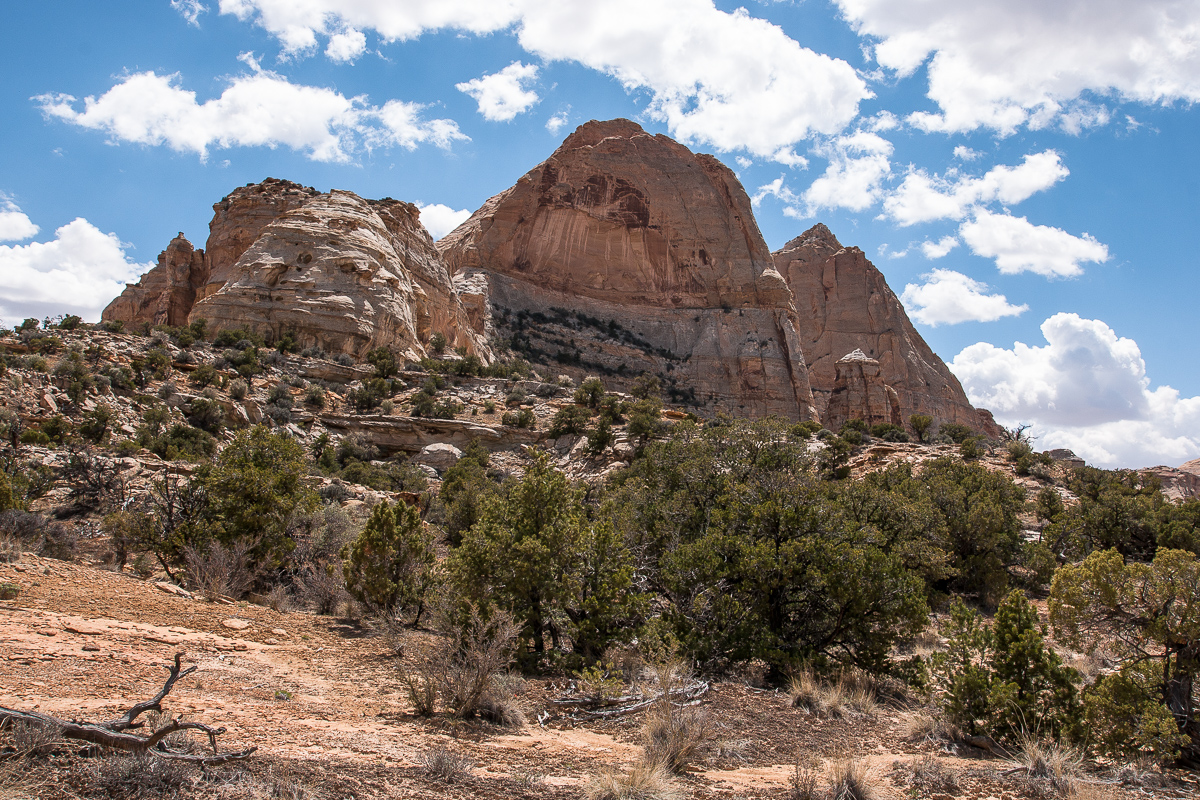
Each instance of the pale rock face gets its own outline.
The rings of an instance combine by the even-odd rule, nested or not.
[[[487,277],[491,306],[517,311],[566,308],[619,324],[656,348],[667,350],[682,361],[677,368],[703,403],[746,416],[776,414],[805,419],[813,417],[812,398],[799,336],[800,324],[784,277],[776,270],[754,218],[747,194],[731,171],[710,155],[697,155],[667,137],[649,135],[628,119],[587,123],[576,130],[551,157],[487,203],[457,229],[437,245],[455,277],[482,274]]]
[[[240,257],[254,243],[269,224],[287,212],[303,205],[320,194],[316,189],[285,180],[268,178],[261,182],[239,187],[213,206],[214,216],[209,226],[210,230],[207,244],[209,265],[209,274],[196,299],[202,299],[220,290]]]
[[[775,267],[790,287],[800,319],[801,345],[806,357],[814,399],[823,423],[835,431],[846,419],[860,418],[905,425],[911,414],[927,414],[937,421],[963,424],[993,436],[1000,432],[988,414],[980,414],[972,407],[957,379],[912,326],[901,304],[880,273],[857,247],[844,248],[825,225],[818,224],[773,254]],[[858,350],[869,363],[856,359],[842,363],[843,358]]]
[[[198,292],[208,280],[208,264],[203,250],[195,249],[181,232],[158,257],[158,263],[135,284],[127,285],[126,289],[103,310],[102,317],[104,321],[122,321],[129,325],[147,323],[153,325],[164,324],[174,326],[185,324]]]
[[[251,246],[224,272],[221,287],[200,299],[192,310],[192,318],[206,318],[213,330],[247,327],[274,339],[290,331],[302,347],[315,346],[360,357],[376,347],[389,347],[406,359],[418,359],[426,354],[425,345],[434,332],[443,332],[455,347],[461,345],[488,360],[491,354],[485,342],[471,330],[466,311],[454,293],[450,278],[429,235],[420,224],[417,207],[393,200],[367,201],[350,192],[336,190],[308,198],[304,203],[281,214],[264,225]]]

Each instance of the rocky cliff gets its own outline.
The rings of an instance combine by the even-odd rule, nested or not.
[[[437,245],[457,279],[479,274],[486,277],[493,313],[540,313],[569,310],[576,333],[563,345],[581,351],[580,339],[590,338],[595,348],[636,369],[668,364],[673,378],[693,389],[698,404],[747,416],[777,414],[808,419],[815,413],[800,339],[801,321],[755,221],[747,195],[733,173],[713,157],[695,154],[666,136],[650,135],[628,119],[583,124],[545,161],[485,205]],[[578,330],[583,319],[592,329]]]
[[[135,284],[131,284],[101,313],[104,321],[120,320],[128,324],[147,323],[153,325],[165,324],[173,326],[184,324],[200,290],[208,281],[209,269],[204,250],[195,249],[181,231],[158,256],[158,263]]]
[[[835,430],[849,418],[904,424],[912,413],[928,414],[938,421],[964,424],[994,436],[1000,432],[988,413],[982,414],[972,407],[959,382],[913,327],[901,304],[880,273],[857,247],[843,247],[825,225],[818,224],[773,254],[774,264],[791,290],[800,321],[801,345],[806,357],[814,399],[823,424]]]

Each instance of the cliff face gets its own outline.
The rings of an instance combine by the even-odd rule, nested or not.
[[[700,403],[751,417],[777,413],[794,418],[811,418],[813,411],[796,310],[755,222],[748,197],[733,173],[711,156],[697,155],[665,136],[651,136],[629,120],[587,123],[575,131],[551,157],[521,178],[515,186],[494,197],[437,245],[457,280],[479,275],[486,277],[493,311],[537,311],[563,308],[625,331],[652,351],[669,354],[674,374],[693,388]]]
[[[912,413],[928,414],[938,421],[964,424],[994,436],[1000,432],[988,415],[981,415],[971,406],[959,382],[915,330],[901,304],[880,273],[857,247],[844,248],[825,225],[818,224],[773,254],[775,267],[789,284],[801,322],[801,345],[806,355],[813,394],[823,424],[835,430],[849,418],[905,424]],[[846,357],[860,350],[861,357]]]
[[[104,321],[122,320],[128,324],[177,325],[184,324],[200,290],[207,283],[209,272],[208,263],[203,250],[195,249],[181,232],[158,257],[158,263],[135,284],[131,284],[101,313]]]
[[[265,224],[251,246],[223,271],[220,282],[210,277],[207,294],[192,307],[191,318],[207,318],[211,330],[248,327],[274,338],[291,331],[301,346],[318,346],[330,352],[342,352],[361,357],[375,347],[388,346],[409,360],[422,357],[431,334],[441,332],[454,344],[489,359],[491,353],[485,342],[471,330],[467,313],[454,291],[447,271],[413,205],[392,200],[367,201],[350,192],[335,190],[327,194],[318,194]],[[246,210],[241,215],[252,220],[263,218]]]

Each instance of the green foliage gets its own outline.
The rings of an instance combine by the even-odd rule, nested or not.
[[[665,435],[668,425],[661,419],[662,403],[656,399],[650,398],[638,400],[629,407],[627,433],[630,438],[638,441],[643,445],[650,440]]]
[[[890,442],[909,442],[909,436],[902,426],[889,423],[880,423],[871,427],[870,434],[874,437]]]
[[[439,356],[444,352],[448,344],[447,336],[440,332],[434,332],[429,340],[429,348],[432,353]]]
[[[627,409],[626,404],[622,402],[618,396],[611,394],[607,394],[602,398],[599,410],[600,417],[605,420],[611,425],[622,424],[625,420],[624,415]]]
[[[970,438],[976,435],[974,430],[967,426],[959,423],[941,423],[938,430],[940,434],[947,436],[956,444],[961,444]]]
[[[179,460],[198,462],[211,457],[215,454],[217,447],[216,439],[206,431],[187,425],[177,423],[163,434],[147,438],[139,436],[139,441],[145,447],[166,460],[174,461]]]
[[[34,428],[30,428],[22,431],[19,436],[19,443],[38,446],[46,446],[51,444],[51,440],[49,436],[41,430]]]
[[[272,566],[295,545],[286,535],[286,523],[292,512],[313,510],[317,503],[316,495],[303,481],[306,468],[303,448],[291,438],[272,433],[261,425],[238,433],[210,464],[196,470],[194,482],[205,491],[208,502],[205,515],[213,536],[225,545],[239,540],[252,543],[251,555],[258,566]]]
[[[1161,676],[1152,664],[1134,662],[1125,666],[1118,672],[1102,676],[1094,685],[1085,690],[1083,705],[1084,720],[1094,749],[1101,754],[1118,759],[1131,761],[1146,758],[1162,763],[1174,760],[1189,742],[1188,737],[1181,733],[1174,717],[1161,700]]]
[[[220,433],[225,415],[224,409],[218,400],[205,397],[195,397],[189,402],[186,417],[188,421],[192,426],[211,434],[216,434]]]
[[[70,401],[76,405],[81,404],[89,390],[94,388],[95,380],[85,364],[80,353],[72,350],[55,366],[54,375],[63,386]]]
[[[319,410],[324,408],[326,404],[326,391],[323,386],[314,383],[307,386],[304,391],[304,403],[313,407]]]
[[[359,389],[351,390],[347,393],[347,402],[360,412],[372,410],[379,407],[383,401],[393,394],[393,387],[390,381],[380,378],[373,378],[363,382]],[[414,415],[421,416],[425,415],[414,411]]]
[[[531,639],[535,657],[545,652],[547,635],[557,650],[571,642],[574,651],[590,659],[597,657],[613,639],[631,634],[643,600],[632,591],[633,559],[618,533],[610,525],[588,521],[579,491],[543,457],[527,470],[522,480],[507,484],[501,496],[485,500],[478,520],[451,556],[450,569],[465,596],[477,602],[492,601],[510,611],[523,624],[525,637]]]
[[[376,379],[388,379],[397,374],[399,367],[395,354],[390,348],[380,347],[372,350],[367,354],[367,362],[374,367]]]
[[[809,439],[823,428],[818,421],[812,420],[808,420],[794,425],[789,429],[789,435],[798,439]]]
[[[193,371],[190,377],[190,382],[200,388],[205,388],[218,382],[219,378],[217,371],[211,364],[203,364]]]
[[[112,410],[107,404],[100,404],[93,410],[85,413],[78,430],[85,440],[96,444],[100,444],[107,440],[110,434],[109,426],[114,415]]]
[[[968,436],[959,444],[960,448],[960,454],[964,460],[970,461],[980,459],[985,453],[985,449],[982,437],[976,436]]]
[[[596,427],[587,434],[588,448],[588,452],[594,455],[600,455],[616,441],[616,436],[612,429],[611,424],[607,418],[601,417],[597,423]]]
[[[219,332],[213,341],[213,346],[220,349],[230,348],[247,349],[260,347],[264,345],[263,338],[253,331],[242,328],[236,329],[227,329]],[[248,342],[249,346],[242,344]]]
[[[909,417],[909,425],[913,430],[916,435],[918,442],[926,442],[926,436],[933,424],[933,419],[931,416],[922,414],[914,414]]]
[[[67,442],[74,433],[74,428],[69,419],[59,413],[41,425],[41,430],[50,440],[56,444],[63,444]]]
[[[1118,657],[1124,664],[1152,664],[1157,683],[1146,690],[1164,704],[1178,724],[1179,731],[1191,739],[1186,748],[1192,756],[1200,754],[1200,725],[1192,692],[1198,667],[1196,654],[1200,649],[1200,563],[1195,554],[1186,551],[1161,548],[1150,563],[1127,562],[1116,549],[1092,552],[1082,563],[1061,567],[1054,576],[1049,603],[1050,618],[1056,632],[1073,646],[1082,649],[1103,637],[1112,642]]]
[[[502,415],[501,424],[506,426],[531,429],[535,427],[536,423],[536,418],[532,410],[523,408],[516,411],[507,411]]]
[[[342,550],[343,574],[347,590],[358,600],[379,609],[394,610],[416,608],[418,623],[426,594],[432,582],[435,557],[432,538],[426,530],[416,509],[403,503],[396,506],[383,502],[376,506],[361,534]]]
[[[591,420],[591,413],[583,406],[573,404],[564,407],[556,413],[551,422],[548,434],[555,438],[566,435],[582,435],[587,429]]]
[[[942,701],[949,719],[972,735],[986,733],[1003,742],[1017,742],[1031,733],[1046,737],[1077,736],[1080,710],[1073,682],[1078,675],[1062,665],[1056,654],[1044,644],[1044,630],[1039,627],[1035,610],[1020,591],[1013,590],[999,606],[993,626],[985,629],[978,615],[957,598],[951,609],[950,620],[944,632],[949,642],[946,652],[934,654],[934,669],[943,692]]]
[[[573,399],[576,404],[592,409],[598,410],[606,389],[601,379],[597,377],[586,378],[575,393]]]
[[[444,512],[444,526],[451,545],[457,547],[461,542],[463,536],[479,519],[482,507],[487,497],[497,491],[497,486],[487,477],[488,452],[474,439],[459,460],[443,474],[439,496]]]
[[[76,330],[83,322],[82,317],[75,315],[65,315],[57,325],[58,328],[62,330],[71,331]]]
[[[18,499],[14,496],[11,480],[6,472],[0,470],[0,512],[15,509],[19,509]]]
[[[660,400],[662,391],[661,382],[657,376],[647,373],[638,377],[631,388],[630,393],[635,399],[644,400]]]
[[[829,436],[823,440],[825,447],[817,454],[817,465],[822,478],[832,481],[845,479],[849,474],[848,460],[853,450],[853,444],[842,436]],[[861,433],[852,430],[847,431],[847,435],[856,435],[861,437]]]
[[[244,380],[239,378],[232,381],[229,385],[229,391],[230,397],[234,400],[241,401],[245,399],[248,393],[249,389],[248,383]]]

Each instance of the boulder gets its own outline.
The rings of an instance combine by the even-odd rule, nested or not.
[[[633,374],[643,370],[666,373],[694,391],[700,404],[748,416],[777,414],[808,419],[815,413],[800,341],[800,322],[787,287],[756,224],[748,196],[734,174],[712,156],[696,154],[664,135],[650,135],[628,119],[583,124],[544,162],[522,177],[514,186],[491,199],[437,245],[456,278],[483,274],[488,282],[487,300],[493,312],[537,313],[561,308],[586,317],[594,327],[570,336],[605,344],[611,362]],[[624,331],[623,350],[614,340]]]
[[[453,445],[444,443],[436,443],[425,446],[417,455],[412,457],[411,462],[420,465],[431,467],[440,473],[454,466],[463,455],[462,451]]]
[[[843,247],[825,225],[817,224],[773,254],[774,266],[790,288],[800,320],[801,345],[805,354],[814,400],[824,426],[836,430],[845,419],[886,416],[889,422],[898,416],[899,424],[906,424],[911,414],[927,414],[937,421],[963,424],[993,437],[1000,434],[999,426],[973,408],[956,378],[915,329],[900,302],[879,272],[857,247]],[[843,363],[843,359],[858,350],[865,358]],[[861,391],[854,388],[862,380],[877,388]],[[881,405],[884,394],[895,396]]]

